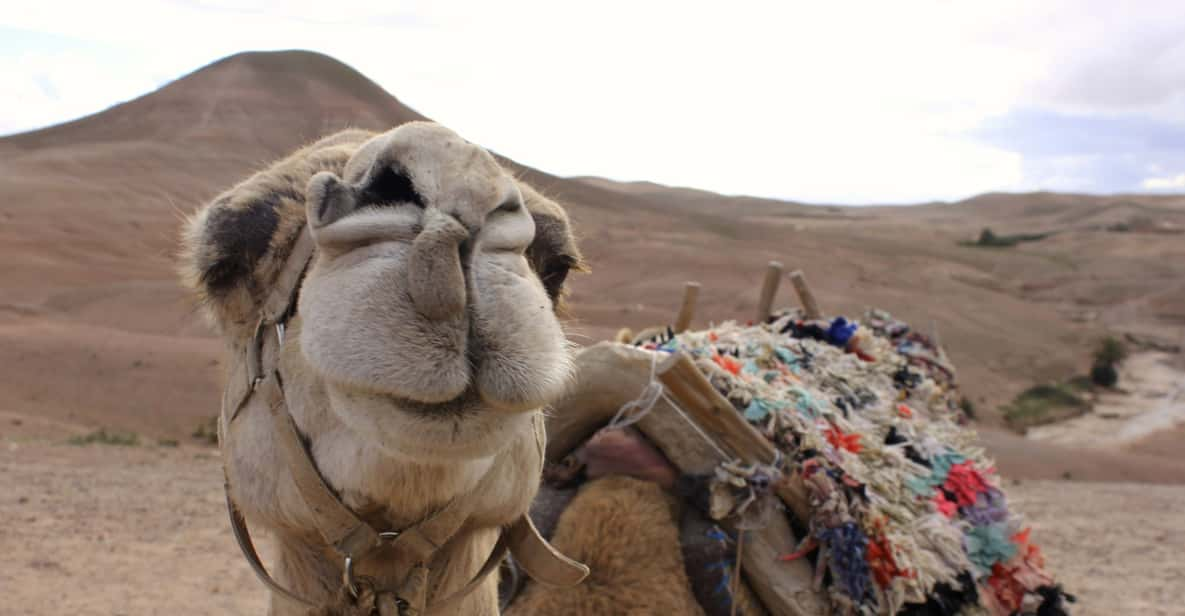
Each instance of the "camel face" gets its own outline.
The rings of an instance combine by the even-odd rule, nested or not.
[[[509,443],[511,435],[530,428],[531,413],[560,396],[572,370],[566,340],[554,312],[554,300],[527,256],[536,237],[536,223],[519,187],[490,154],[437,124],[411,123],[370,139],[351,157],[340,177],[324,171],[310,180],[306,197],[307,219],[318,250],[299,297],[300,348],[311,370],[324,381],[333,413],[362,436],[376,439],[383,449],[403,456],[466,459],[491,456]]]
[[[342,579],[342,560],[327,557],[337,548],[321,531],[322,522],[290,477],[291,440],[281,443],[268,397],[251,395],[252,369],[278,369],[269,384],[279,384],[287,414],[319,473],[349,509],[375,515],[378,528],[405,529],[448,505],[465,514],[466,535],[440,545],[428,582],[437,598],[461,591],[494,548],[500,531],[522,518],[538,488],[545,439],[541,408],[561,394],[571,369],[566,339],[555,316],[569,271],[584,267],[564,208],[505,172],[489,153],[430,123],[409,123],[383,135],[349,129],[313,143],[245,179],[200,208],[185,222],[179,272],[228,346],[230,371],[224,398],[221,440],[230,497],[248,520],[273,530],[278,538],[277,581],[312,602],[333,602]],[[496,579],[488,576],[454,613],[497,614]],[[272,606],[275,615],[305,613],[282,601]],[[358,565],[363,576],[386,570],[365,560]],[[398,566],[384,584],[410,579]],[[294,291],[299,300],[293,311],[288,301]]]

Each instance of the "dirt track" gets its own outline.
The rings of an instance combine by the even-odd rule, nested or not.
[[[1027,434],[1028,438],[1068,446],[1083,446],[1116,450],[1137,448],[1145,439],[1172,431],[1185,422],[1185,372],[1182,368],[1183,359],[1180,355],[1157,352],[1136,354],[1124,361],[1120,368],[1119,390],[1101,394],[1090,413],[1070,420],[1030,429]]]
[[[214,450],[195,446],[163,447],[153,444],[131,447],[67,444],[59,426],[12,426],[12,415],[2,417],[4,438],[0,442],[0,518],[10,522],[0,528],[0,588],[5,589],[0,616],[199,614],[263,614],[265,595],[236,550],[223,511],[219,464]],[[1034,539],[1042,546],[1055,574],[1081,600],[1075,614],[1085,616],[1185,614],[1185,559],[1179,547],[1185,544],[1185,486],[1034,481],[1007,486],[1009,495],[1034,526]]]

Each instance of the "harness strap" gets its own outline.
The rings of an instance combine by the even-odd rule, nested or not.
[[[270,323],[283,323],[294,307],[302,279],[315,249],[315,244],[309,227],[305,225],[296,240],[290,253],[275,280],[262,308],[262,317]]]
[[[301,606],[314,610],[317,605],[297,595],[280,584],[270,575],[257,552],[245,520],[230,496],[229,484],[225,484],[226,502],[232,530],[240,549],[257,578],[274,593]],[[438,614],[448,614],[453,612],[465,598],[479,587],[489,575],[495,571],[509,551],[508,534],[503,532],[481,568],[465,586],[442,600],[432,602],[427,608],[429,613]]]
[[[219,419],[220,443],[223,442],[230,424],[245,405],[257,383],[254,379],[248,366],[250,362],[248,352],[235,352],[232,357],[226,385],[223,393],[221,413]]]
[[[534,580],[547,585],[559,587],[572,587],[582,582],[590,572],[588,566],[564,555],[542,537],[529,516],[524,514],[502,533],[507,545],[517,564]]]
[[[257,394],[264,395],[273,420],[274,432],[293,480],[302,499],[308,507],[322,539],[341,555],[360,560],[380,544],[379,533],[343,504],[318,471],[299,433],[292,416],[287,410],[278,375],[274,373],[263,381]]]
[[[252,338],[247,344],[243,352],[235,354],[235,359],[230,371],[222,403],[222,415],[220,428],[225,431],[244,406],[256,388],[268,374],[263,365],[264,344],[267,339],[265,328],[275,327],[279,338],[289,315],[293,312],[299,294],[300,284],[314,253],[315,244],[307,224],[299,234],[285,262],[277,276],[261,308],[261,317]]]
[[[508,551],[507,534],[503,532],[483,565],[472,579],[463,587],[451,595],[441,600],[433,602],[430,606],[430,612],[436,614],[449,614],[454,612],[464,598],[476,590],[487,577],[497,569]]]
[[[224,483],[226,498],[226,504],[233,534],[240,549],[257,578],[275,594],[310,609],[318,607],[311,602],[297,595],[275,581],[265,567],[254,545],[245,519],[235,504],[231,496],[229,483]]]
[[[395,551],[413,555],[412,562],[427,562],[439,549],[459,532],[472,513],[469,499],[454,499],[437,511],[418,523],[401,531],[389,544]]]

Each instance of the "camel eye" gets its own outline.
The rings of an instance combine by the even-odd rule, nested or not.
[[[573,265],[573,260],[567,256],[560,256],[548,260],[540,275],[541,281],[548,294],[553,301],[558,297],[560,292]]]

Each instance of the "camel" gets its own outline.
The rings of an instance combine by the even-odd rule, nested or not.
[[[413,122],[380,134],[351,129],[315,142],[247,179],[199,209],[183,226],[181,275],[226,343],[231,366],[219,427],[232,525],[250,562],[273,592],[269,614],[498,614],[497,575],[488,575],[508,548],[524,570],[540,581],[570,586],[584,577],[588,569],[548,548],[525,516],[539,486],[545,443],[542,409],[562,395],[573,374],[570,348],[557,316],[568,272],[583,265],[565,210],[507,172],[488,152],[435,123]],[[265,528],[277,543],[270,574],[256,557],[248,527]]]

